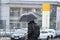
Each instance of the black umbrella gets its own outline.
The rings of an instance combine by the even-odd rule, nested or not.
[[[37,16],[33,14],[27,14],[22,16],[21,15],[20,22],[30,22],[32,20],[37,19]]]

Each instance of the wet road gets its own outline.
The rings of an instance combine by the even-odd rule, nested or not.
[[[54,38],[56,39],[48,39],[51,40],[60,40],[59,38]],[[45,40],[47,39],[43,39],[41,40]]]
[[[0,40],[11,40],[10,37],[0,37]]]
[[[11,40],[10,37],[0,37],[0,40]],[[54,38],[56,39],[48,39],[51,40],[60,40],[59,38]],[[41,40],[45,40],[47,39],[43,39]]]

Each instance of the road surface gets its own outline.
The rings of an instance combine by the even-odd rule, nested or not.
[[[0,37],[0,40],[11,40],[10,37]],[[48,39],[51,40],[60,40],[59,38],[55,39],[57,38],[53,39]],[[46,40],[45,38],[44,40]]]

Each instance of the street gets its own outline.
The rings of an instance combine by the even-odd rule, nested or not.
[[[0,37],[0,40],[11,40],[10,37]],[[54,38],[56,39],[48,39],[51,40],[60,40],[59,38]],[[45,40],[44,38],[43,40]]]
[[[59,38],[55,38],[53,39],[48,39],[51,40],[60,40]],[[45,40],[47,39],[43,39],[41,40]]]
[[[10,37],[0,37],[0,40],[10,40]]]

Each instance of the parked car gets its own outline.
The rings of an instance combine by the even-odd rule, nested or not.
[[[27,30],[25,29],[19,29],[15,31],[11,36],[11,40],[19,39],[20,40],[27,40]]]
[[[54,29],[46,29],[44,30],[48,31],[51,36],[50,37],[50,38],[54,38],[56,35],[56,33]]]
[[[20,28],[23,30],[28,31],[28,28]]]
[[[40,35],[38,39],[48,39],[52,37],[55,37],[55,30],[51,29],[46,29],[44,30],[40,30]]]
[[[55,38],[60,38],[60,30],[56,30],[56,34]]]
[[[47,32],[49,31],[41,30],[40,29],[40,34],[38,39],[47,39],[48,38],[49,40],[50,34]]]

